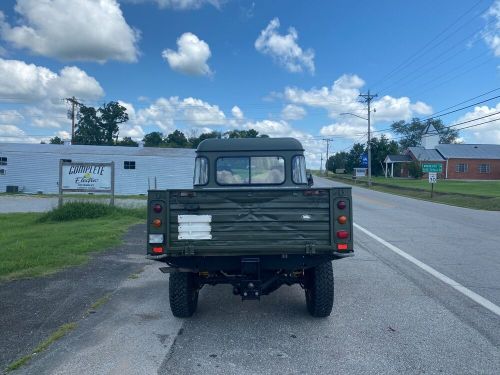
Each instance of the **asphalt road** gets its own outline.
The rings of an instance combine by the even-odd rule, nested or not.
[[[469,291],[495,306],[500,306],[500,212],[487,212],[451,207],[355,188],[353,192],[355,223],[355,257],[334,262],[335,282],[335,308],[328,319],[315,319],[307,316],[302,289],[298,287],[285,287],[258,302],[241,302],[226,286],[206,287],[201,292],[198,311],[192,319],[180,320],[172,317],[168,308],[168,282],[166,276],[157,271],[158,264],[147,264],[137,279],[126,279],[117,287],[110,300],[95,313],[82,320],[76,329],[18,372],[25,374],[67,374],[80,373],[105,374],[375,374],[500,374],[500,316],[470,298]],[[448,278],[446,283],[392,250],[391,245]],[[331,185],[329,181],[317,179],[317,185]],[[367,231],[383,241],[375,240]]]

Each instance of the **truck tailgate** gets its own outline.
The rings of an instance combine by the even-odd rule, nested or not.
[[[337,252],[337,243],[347,244],[347,252],[352,250],[351,188],[323,188],[321,189],[263,189],[241,190],[231,189],[209,190],[181,190],[149,191],[149,200],[151,205],[160,204],[166,207],[161,213],[162,224],[159,228],[150,228],[150,233],[161,233],[165,235],[166,255],[222,255],[295,254],[316,254]],[[186,225],[191,225],[192,235],[179,238],[179,231],[182,225],[186,234]],[[348,237],[343,239],[337,238],[336,232],[341,230],[348,232]],[[335,219],[340,215],[345,215],[349,219],[342,225]],[[150,223],[156,216],[150,207],[149,214]],[[337,208],[339,200],[347,204],[344,209]]]

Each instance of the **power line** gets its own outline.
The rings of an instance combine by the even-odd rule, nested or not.
[[[491,93],[496,91],[500,90],[500,87],[499,87],[476,96],[456,104],[452,106],[447,107],[430,115],[430,117],[434,117],[443,112],[450,109],[454,108],[458,106],[466,103],[473,100]],[[486,101],[488,101],[492,100],[492,98],[491,98]]]
[[[397,72],[412,64],[419,59],[419,58],[435,48],[451,37],[454,33],[451,33],[446,37],[438,43],[433,46],[432,48],[428,49],[434,42],[438,40],[456,25],[463,18],[467,15],[469,15],[472,10],[480,4],[484,0],[478,0],[473,6],[469,8],[463,13],[454,21],[442,31],[435,37],[428,42],[416,52],[408,57],[401,63],[392,70],[381,79],[373,84],[373,86],[377,86],[381,82],[386,80]],[[470,20],[466,22],[463,26],[471,22],[476,16],[475,14]],[[482,11],[478,13],[484,12],[487,8]],[[423,52],[427,50],[427,52]]]

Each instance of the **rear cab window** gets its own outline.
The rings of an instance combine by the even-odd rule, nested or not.
[[[222,157],[217,159],[216,164],[216,180],[219,185],[275,185],[285,183],[285,165],[284,158],[280,156],[256,156],[254,157]]]

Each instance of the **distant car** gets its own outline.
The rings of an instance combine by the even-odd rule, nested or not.
[[[256,138],[252,139],[209,139],[200,143],[195,161],[194,188],[178,190],[149,190],[148,195],[148,232],[147,257],[168,264],[160,270],[170,274],[170,306],[175,317],[190,317],[197,308],[198,292],[205,285],[232,284],[234,294],[241,296],[243,300],[260,298],[285,285],[298,284],[305,289],[306,305],[310,314],[317,317],[330,316],[334,298],[334,281],[331,261],[353,255],[353,232],[351,191],[350,187],[334,188],[312,188],[312,176],[307,174],[303,146],[294,138]]]

